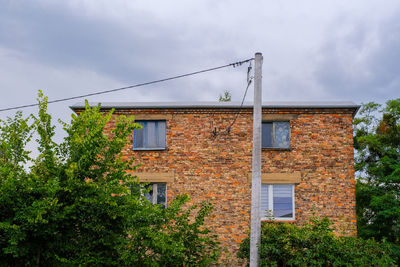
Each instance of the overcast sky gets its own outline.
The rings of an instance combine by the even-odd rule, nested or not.
[[[323,1],[239,1],[217,0],[204,1],[98,0],[65,1],[43,0],[34,1],[0,0],[0,88],[1,92],[0,109],[20,105],[34,103],[39,88],[51,99],[68,97],[140,83],[235,62],[253,57],[255,52],[263,52],[263,101],[314,101],[349,100],[359,103],[371,101],[384,102],[389,99],[398,98],[400,90],[400,1],[381,0]],[[237,68],[229,68],[173,81],[89,98],[90,101],[215,101],[225,89],[231,91],[234,101],[240,101],[246,85],[247,64]],[[68,119],[71,112],[68,106],[78,102],[74,100],[50,105],[50,110],[54,118]],[[2,119],[15,112],[1,112]],[[27,108],[24,113],[36,112],[36,108]],[[246,100],[252,100],[252,89]]]

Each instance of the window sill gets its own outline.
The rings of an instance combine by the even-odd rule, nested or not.
[[[272,219],[274,220],[261,219],[261,222],[270,223],[275,223],[273,222],[280,223],[285,223],[283,222],[290,223],[295,223],[296,221],[297,220],[290,218],[292,219]]]
[[[262,147],[262,150],[265,151],[291,151],[292,149],[291,147],[287,148],[282,148],[266,147]]]
[[[133,151],[162,151],[167,150],[166,146],[165,148],[132,148]]]

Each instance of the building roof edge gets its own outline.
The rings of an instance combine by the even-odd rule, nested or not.
[[[139,109],[137,108],[143,109],[184,108],[241,108],[240,102],[89,102],[89,106],[97,106],[99,103],[103,109],[109,109],[113,108],[118,109]],[[325,101],[321,102],[262,102],[262,108],[352,108],[358,110],[360,106],[351,101]],[[85,108],[84,102],[79,102],[69,107],[73,110]],[[253,104],[250,102],[243,103],[243,108],[252,108]]]

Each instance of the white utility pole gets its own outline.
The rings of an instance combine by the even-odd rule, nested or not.
[[[261,135],[262,113],[262,64],[263,58],[261,53],[255,53],[254,91],[253,123],[253,141],[252,164],[252,182],[251,205],[251,222],[250,245],[250,267],[258,267],[259,258],[258,247],[260,243],[261,233],[260,203],[261,187]]]

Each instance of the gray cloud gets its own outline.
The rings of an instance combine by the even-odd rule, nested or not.
[[[19,89],[24,87],[31,92],[25,95],[27,100],[18,99],[15,104],[31,103],[35,99],[36,89],[44,89],[51,99],[60,98],[123,86],[167,77],[231,62],[240,58],[229,59],[234,53],[224,46],[222,39],[226,40],[226,36],[212,29],[209,25],[201,26],[180,24],[179,21],[165,21],[145,11],[132,9],[127,18],[122,20],[99,15],[89,15],[83,10],[79,14],[79,8],[60,3],[56,5],[40,2],[27,2],[5,2],[0,10],[0,47],[7,51],[7,56],[3,57],[3,73],[14,70],[9,77],[20,76],[24,68],[31,73],[25,76],[25,81],[19,81]],[[182,79],[178,82],[170,82],[114,94],[109,94],[90,98],[94,101],[114,101],[123,100],[138,101],[143,100],[152,101],[186,99],[200,100],[217,99],[218,93],[212,85],[222,78],[213,73],[210,80],[191,78]],[[201,94],[193,94],[198,88],[202,88]],[[232,83],[235,79],[231,79],[221,89]],[[204,58],[204,50],[207,50],[208,56]],[[12,87],[10,83],[0,84]],[[13,99],[19,98],[17,93]]]
[[[383,100],[395,97],[399,82],[396,76],[398,68],[398,25],[393,11],[399,10],[397,2],[387,1],[385,6],[378,1],[367,2],[355,0],[342,5],[335,1],[305,1],[297,5],[274,2],[255,1],[251,4],[237,1],[171,1],[159,3],[148,1],[58,1],[40,0],[34,1],[0,0],[0,88],[7,91],[0,106],[16,105],[33,102],[38,88],[44,89],[50,99],[60,98],[139,83],[220,65],[248,58],[258,50],[264,53],[264,100],[319,100],[342,99],[358,101]],[[112,94],[91,97],[90,101],[181,101],[216,100],[221,92],[227,89],[232,92],[234,100],[240,101],[245,87],[246,66],[235,69],[227,69],[188,78]],[[71,101],[50,107],[57,117],[68,115]]]
[[[368,24],[362,21],[357,24],[347,32],[341,35],[334,32],[333,36],[325,42],[320,51],[319,60],[317,61],[315,75],[316,79],[331,96],[344,95],[350,95],[355,100],[365,102],[374,100],[380,102],[400,96],[400,29],[400,23],[398,19],[399,13],[398,13],[377,24]],[[341,22],[336,21],[339,28],[344,26]]]
[[[103,74],[108,75],[125,82],[131,81],[138,77],[148,79],[147,73],[152,66],[145,61],[151,54],[155,57],[160,56],[173,57],[174,47],[179,50],[179,45],[173,37],[175,35],[161,24],[157,24],[157,20],[147,15],[146,19],[140,12],[132,14],[132,19],[128,25],[97,17],[89,17],[82,14],[76,14],[77,10],[62,5],[45,7],[28,2],[27,6],[11,5],[0,13],[2,27],[1,32],[8,33],[1,35],[0,42],[7,47],[12,47],[25,55],[30,60],[34,60],[53,67],[85,69],[90,69]]]
[[[259,51],[263,53],[263,99],[267,101],[302,100],[352,100],[359,103],[373,100],[381,102],[399,96],[400,76],[400,23],[398,18],[400,12],[398,0],[387,0],[383,3],[379,0],[356,0],[344,2],[333,0],[319,1],[305,0],[300,3],[256,0],[251,2],[231,0],[215,1],[211,0],[193,1],[181,0],[159,1],[137,0],[88,0],[84,1],[22,0],[0,0],[0,89],[2,93],[0,108],[35,103],[37,90],[42,88],[49,99],[57,99],[140,83],[217,66],[249,58]],[[217,100],[219,94],[226,90],[232,91],[233,100],[241,101],[246,85],[246,66],[231,68],[144,87],[92,97],[89,101],[208,101]],[[68,106],[74,104],[76,100],[49,105],[49,110],[53,117],[68,121],[71,113]],[[252,100],[252,86],[247,94],[247,102]],[[15,112],[2,112],[1,120]],[[27,108],[25,114],[36,112],[37,108]],[[61,140],[63,133],[57,130],[57,140]]]

